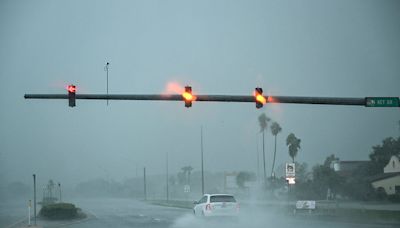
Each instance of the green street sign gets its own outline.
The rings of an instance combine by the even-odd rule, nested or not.
[[[366,107],[400,107],[399,97],[367,97],[366,100]]]

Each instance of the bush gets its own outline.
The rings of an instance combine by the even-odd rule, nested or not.
[[[400,203],[400,194],[395,194],[393,195],[389,195],[388,197],[389,201],[396,203]]]
[[[388,196],[387,195],[385,189],[383,187],[379,187],[379,189],[378,187],[375,193],[375,196],[378,200],[383,201],[381,200],[386,200]]]
[[[66,203],[59,203],[55,204],[51,204],[43,206],[40,211],[40,215],[47,218],[52,219],[71,219],[77,217],[78,213],[78,208],[76,208],[74,204]]]

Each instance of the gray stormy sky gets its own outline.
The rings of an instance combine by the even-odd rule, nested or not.
[[[284,143],[287,135],[293,131],[302,141],[302,147],[296,160],[313,165],[333,153],[343,160],[367,159],[373,145],[379,144],[384,137],[399,135],[399,109],[270,104],[257,111],[254,104],[222,103],[195,103],[187,110],[182,102],[112,101],[108,107],[104,101],[77,101],[77,107],[69,108],[66,100],[23,100],[24,93],[65,93],[65,86],[72,82],[78,86],[78,93],[105,93],[105,76],[103,66],[110,61],[110,93],[162,93],[169,82],[192,85],[194,92],[201,94],[230,94],[249,95],[257,85],[270,95],[363,97],[368,96],[399,96],[400,72],[400,1],[357,0],[320,1],[88,1],[43,1],[1,0],[0,5],[0,124],[0,177],[8,181],[18,180],[29,182],[34,172],[43,180],[53,178],[67,184],[98,177],[120,179],[136,176],[136,167],[146,166],[151,175],[165,172],[165,153],[169,152],[171,173],[186,165],[191,165],[198,171],[200,167],[200,125],[204,127],[205,169],[212,171],[256,170],[257,143],[260,139],[257,118],[263,112],[280,123],[283,129],[278,139],[278,164],[290,160]],[[267,164],[270,171],[273,140],[269,132],[267,138]]]

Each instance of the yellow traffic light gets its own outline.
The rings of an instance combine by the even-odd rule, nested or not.
[[[263,107],[263,105],[267,103],[267,101],[266,97],[263,96],[263,92],[262,88],[257,87],[256,89],[255,87],[255,91],[254,93],[256,104],[256,108],[258,109]]]

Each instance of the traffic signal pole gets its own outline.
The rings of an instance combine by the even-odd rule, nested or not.
[[[354,98],[332,97],[313,97],[291,96],[266,96],[267,99],[267,103],[281,103],[304,104],[338,105],[367,106],[367,98]],[[173,101],[182,101],[183,99],[180,94],[169,95],[157,94],[112,94],[108,95],[104,94],[76,94],[76,99],[91,100],[138,100]],[[228,95],[196,95],[195,101],[222,102],[247,102],[254,103],[255,100],[254,96]],[[24,99],[67,99],[69,98],[67,94],[25,94]]]

